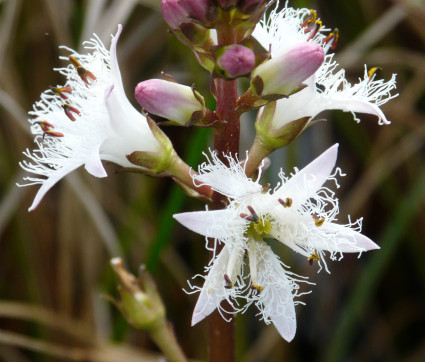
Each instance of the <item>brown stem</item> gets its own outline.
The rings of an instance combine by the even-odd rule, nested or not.
[[[227,122],[223,123],[217,123],[214,128],[214,146],[220,160],[226,164],[229,162],[223,157],[223,154],[229,154],[236,155],[239,151],[240,122],[239,115],[235,110],[238,97],[237,90],[237,80],[216,79],[217,102],[216,113],[219,119]],[[216,310],[209,318],[209,362],[234,362],[234,324],[233,315],[225,315],[231,322],[226,322]],[[227,45],[235,43],[236,39],[234,30],[229,27],[224,26],[221,28],[217,28],[218,41],[218,45]],[[213,209],[223,209],[225,197],[217,193],[213,193]],[[227,310],[232,310],[231,306],[224,300],[221,305]],[[210,240],[210,247],[213,247],[214,240]],[[222,247],[218,246],[216,252],[220,251]],[[210,252],[210,258],[214,257]]]

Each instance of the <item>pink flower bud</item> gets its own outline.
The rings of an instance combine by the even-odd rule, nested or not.
[[[163,16],[165,20],[172,29],[178,29],[181,23],[190,22],[189,16],[180,3],[179,0],[161,0],[161,8]]]
[[[255,56],[254,52],[250,49],[244,46],[238,45],[232,45],[227,48],[223,54],[218,60],[218,63],[230,77],[234,77],[248,73],[252,70],[255,64]]]
[[[190,87],[169,81],[158,79],[152,79],[139,83],[136,87],[135,92],[135,96],[139,104],[149,112],[156,115],[166,118],[176,124],[185,125],[191,118],[194,112],[203,110],[202,97],[198,94],[196,98],[193,89]]]
[[[197,20],[202,23],[207,23],[211,20],[210,18],[214,9],[211,3],[211,0],[179,0],[179,1],[184,9],[189,15],[191,17]]]
[[[263,63],[256,68],[251,76],[253,80],[256,76],[260,77],[263,83],[263,87],[261,95],[276,94],[281,94],[288,95],[305,80],[316,72],[324,60],[324,52],[321,46],[311,42],[297,44],[282,54]]]

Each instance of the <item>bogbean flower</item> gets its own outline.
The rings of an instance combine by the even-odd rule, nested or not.
[[[289,272],[267,243],[267,239],[276,239],[291,249],[305,257],[310,264],[317,262],[320,270],[324,268],[329,272],[325,257],[328,253],[331,260],[340,260],[344,253],[358,253],[379,248],[375,243],[360,233],[362,219],[344,225],[336,223],[339,210],[338,201],[332,191],[323,184],[327,181],[333,181],[337,185],[336,176],[341,173],[340,169],[334,170],[337,154],[338,145],[334,145],[300,171],[287,178],[280,172],[281,184],[272,190],[246,177],[244,167],[228,155],[230,167],[226,167],[213,152],[210,161],[200,166],[199,174],[193,176],[195,185],[208,185],[214,190],[228,197],[230,202],[226,209],[183,213],[174,215],[175,219],[191,230],[225,244],[223,249],[208,268],[203,288],[193,287],[201,292],[193,315],[192,324],[197,323],[217,308],[221,310],[220,302],[226,298],[239,311],[245,309],[236,304],[237,298],[244,298],[247,302],[247,306],[253,303],[259,308],[262,317],[266,323],[273,323],[283,338],[289,341],[294,337],[296,328],[294,305],[294,298],[300,296],[298,282],[306,282],[304,278]],[[243,257],[247,251],[249,259],[249,280],[244,274],[244,264]]]
[[[324,110],[335,109],[351,112],[356,120],[359,121],[355,113],[368,113],[377,116],[380,124],[390,124],[379,107],[398,95],[392,95],[391,91],[396,88],[395,74],[389,81],[375,80],[374,68],[369,70],[365,67],[364,77],[357,83],[353,85],[346,80],[344,70],[339,68],[338,64],[333,59],[333,54],[327,54],[323,63],[316,72],[303,82],[305,88],[287,98],[280,99],[277,103],[272,122],[272,129],[277,130],[292,121],[304,118],[311,119]],[[254,31],[253,35],[265,49],[271,48],[271,57],[276,57],[297,45],[305,42],[320,45],[325,53],[335,48],[338,37],[338,29],[331,32],[322,26],[322,22],[317,19],[316,11],[305,9],[294,9],[286,6],[281,11],[277,11],[278,5],[268,16],[258,23]]]
[[[64,87],[53,88],[42,93],[40,101],[36,102],[30,114],[33,118],[28,120],[38,148],[31,151],[27,149],[23,154],[29,159],[20,163],[21,167],[33,175],[23,178],[27,182],[23,186],[40,184],[41,186],[29,210],[35,209],[48,190],[64,176],[83,165],[88,172],[97,177],[108,176],[100,160],[110,161],[124,167],[136,167],[125,157],[135,151],[144,151],[153,155],[162,154],[164,140],[157,136],[158,131],[149,124],[146,118],[133,107],[125,95],[116,54],[117,42],[123,27],[119,25],[117,33],[112,39],[110,50],[108,51],[97,36],[84,43],[85,48],[92,52],[85,55],[78,54],[71,49],[63,47],[71,53],[69,59],[71,63],[67,67],[55,69],[67,78]]]

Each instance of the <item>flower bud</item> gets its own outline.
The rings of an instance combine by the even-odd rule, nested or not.
[[[165,321],[165,308],[151,276],[144,269],[139,279],[137,279],[125,269],[120,258],[114,258],[110,262],[119,280],[119,285],[118,289],[120,296],[120,300],[115,300],[110,297],[108,297],[119,309],[128,322],[136,328],[144,330],[152,330]]]
[[[255,64],[255,55],[253,51],[247,47],[240,45],[232,45],[225,48],[224,52],[218,59],[218,65],[224,72],[226,76],[232,77],[236,77],[245,74],[249,73],[253,68]]]
[[[317,71],[324,60],[324,52],[320,45],[313,43],[302,43],[294,46],[282,54],[263,63],[256,68],[252,74],[251,87],[255,94],[263,96],[280,94],[281,95],[289,95],[305,80]]]
[[[211,22],[216,16],[216,10],[215,6],[211,4],[211,0],[180,0],[181,5],[188,14],[194,19],[198,20],[201,24],[205,25]]]
[[[203,112],[204,108],[203,97],[190,87],[173,82],[159,79],[152,79],[139,83],[136,87],[135,92],[135,96],[139,104],[149,112],[170,120],[172,124],[185,125],[191,120],[195,112]]]
[[[180,24],[183,23],[190,22],[189,16],[180,3],[179,0],[161,0],[161,8],[163,16],[168,25],[174,30],[178,29]]]

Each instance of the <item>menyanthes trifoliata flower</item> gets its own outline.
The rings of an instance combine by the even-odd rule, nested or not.
[[[330,189],[323,185],[327,181],[334,181],[338,187],[336,176],[341,173],[339,167],[333,172],[336,161],[338,145],[334,145],[300,171],[287,178],[280,172],[281,184],[272,190],[246,177],[244,167],[229,156],[230,167],[226,167],[213,152],[208,163],[201,164],[198,174],[193,176],[195,185],[207,185],[229,198],[227,209],[184,213],[173,215],[183,225],[195,232],[224,243],[224,248],[207,269],[204,286],[193,288],[201,291],[193,316],[192,323],[196,323],[208,315],[216,308],[220,309],[220,302],[226,298],[239,312],[253,303],[259,308],[262,317],[266,323],[273,322],[283,338],[289,341],[294,337],[296,328],[293,298],[300,295],[297,282],[306,282],[302,277],[289,273],[267,243],[267,239],[275,239],[304,256],[310,264],[317,262],[320,270],[324,267],[329,273],[325,258],[328,253],[331,260],[340,260],[344,253],[358,253],[379,248],[375,243],[360,233],[362,219],[342,225],[335,223],[339,211],[338,200]],[[244,275],[244,254],[248,252],[250,281]],[[245,307],[238,305],[238,298],[244,298],[247,302]]]
[[[357,83],[352,85],[345,78],[345,70],[338,69],[338,65],[333,59],[333,54],[327,54],[323,63],[312,76],[303,81],[305,88],[287,98],[278,100],[272,124],[274,130],[278,129],[290,122],[306,117],[310,120],[324,110],[337,109],[352,113],[358,122],[358,118],[354,113],[368,113],[379,117],[379,124],[390,124],[379,107],[398,95],[392,95],[391,91],[396,88],[395,75],[387,82],[375,79],[375,67],[369,70],[365,67],[364,77]],[[271,48],[272,57],[276,57],[298,44],[307,42],[320,45],[326,54],[329,50],[335,48],[338,37],[338,28],[331,32],[322,26],[322,22],[318,19],[315,11],[306,9],[295,9],[286,6],[281,11],[277,11],[278,6],[256,26],[253,35],[265,49]],[[261,114],[257,121],[261,123]]]
[[[145,117],[134,108],[126,97],[117,60],[116,49],[122,26],[119,25],[117,33],[112,39],[109,52],[96,35],[91,40],[84,43],[85,48],[92,52],[83,56],[66,47],[62,47],[71,53],[69,57],[61,57],[61,59],[69,59],[71,64],[56,70],[66,77],[66,85],[47,90],[41,94],[41,100],[35,103],[30,114],[33,118],[29,119],[38,149],[27,150],[23,153],[30,159],[20,162],[21,167],[33,175],[23,178],[27,182],[21,186],[40,184],[41,186],[29,210],[35,209],[48,190],[65,175],[83,165],[88,172],[97,177],[108,176],[100,160],[113,162],[124,167],[137,167],[125,157],[135,151],[142,151],[156,155],[164,152],[163,141],[155,134],[159,131],[152,128]]]

